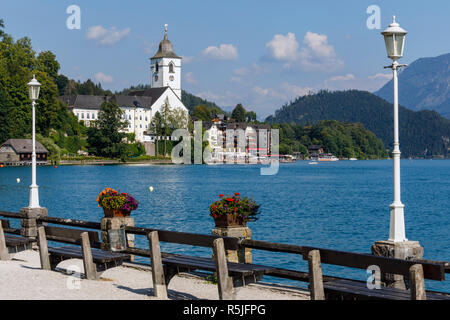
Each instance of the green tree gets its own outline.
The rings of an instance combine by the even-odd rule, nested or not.
[[[246,111],[244,107],[239,102],[233,110],[231,116],[237,122],[245,122],[246,120]]]
[[[93,126],[88,129],[88,137],[87,139],[89,152],[96,155],[105,157],[126,159],[127,155],[126,151],[127,147],[123,141],[127,135],[123,132],[129,123],[121,119],[123,111],[113,102],[104,102],[101,106],[98,116],[98,120],[95,121]]]
[[[246,122],[250,123],[252,122],[256,122],[257,120],[257,116],[255,112],[253,111],[250,111],[246,112]]]

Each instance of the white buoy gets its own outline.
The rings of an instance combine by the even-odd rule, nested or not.
[[[152,186],[150,186],[149,189],[150,192],[154,192],[152,191],[154,190]]]
[[[16,179],[17,183],[20,183],[21,179],[20,181],[20,178],[18,178]]]

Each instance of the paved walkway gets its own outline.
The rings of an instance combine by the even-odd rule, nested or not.
[[[154,299],[152,288],[152,279],[150,271],[124,266],[110,269],[103,273],[100,281],[93,281],[79,278],[75,275],[68,275],[61,272],[40,270],[39,254],[35,251],[29,250],[14,255],[11,261],[0,261],[0,300],[15,299],[44,299],[79,300],[83,299],[92,300],[112,300],[116,299],[149,300]],[[203,278],[187,275],[174,277],[171,281],[168,289],[169,293],[169,299],[193,300],[198,299],[218,299],[217,286],[204,280]],[[236,289],[236,299],[269,300],[309,300],[309,293],[299,289],[280,289],[270,285],[252,285]],[[66,260],[59,264],[59,267],[83,272],[83,265],[81,260]]]

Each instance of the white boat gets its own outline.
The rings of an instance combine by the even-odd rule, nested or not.
[[[351,158],[348,160],[352,161],[356,161],[358,159],[356,158]]]
[[[313,162],[310,162],[307,164],[312,165],[316,165],[319,163],[315,161],[311,161]]]
[[[317,160],[320,162],[330,162],[339,161],[339,159],[335,156],[331,154],[320,154]]]

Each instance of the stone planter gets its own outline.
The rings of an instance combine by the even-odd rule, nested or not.
[[[226,215],[221,215],[214,219],[216,228],[227,228],[240,227],[244,227],[246,226],[246,222],[243,217],[238,217],[240,216],[232,214],[228,214]]]
[[[121,209],[109,209],[103,208],[105,217],[111,218],[114,217],[126,217],[130,216],[130,211],[128,211]]]

